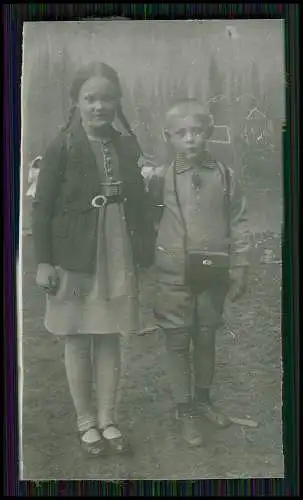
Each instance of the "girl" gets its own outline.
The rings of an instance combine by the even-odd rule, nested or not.
[[[105,63],[91,63],[80,69],[73,82],[70,92],[72,104],[69,121],[47,149],[37,185],[33,214],[33,232],[36,258],[38,266],[36,280],[46,293],[45,327],[53,334],[65,336],[65,363],[68,382],[77,417],[78,430],[82,447],[89,455],[100,455],[109,450],[119,453],[130,451],[130,445],[115,422],[114,416],[117,389],[120,375],[120,336],[138,331],[138,311],[136,267],[148,265],[151,255],[143,245],[148,239],[150,227],[143,180],[137,164],[141,151],[120,106],[121,91],[119,79],[115,71]],[[125,137],[112,127],[112,123],[117,116],[130,134]],[[93,412],[91,395],[94,366],[97,412]]]

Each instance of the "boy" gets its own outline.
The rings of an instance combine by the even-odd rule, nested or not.
[[[222,428],[230,424],[230,420],[210,401],[209,393],[214,373],[215,359],[215,333],[222,321],[223,306],[228,291],[231,300],[236,300],[245,292],[247,280],[247,252],[249,247],[246,226],[246,215],[245,200],[234,180],[233,172],[212,159],[205,147],[213,128],[211,117],[196,99],[186,99],[175,104],[166,114],[166,125],[163,131],[165,139],[174,157],[174,163],[163,169],[161,178],[153,178],[149,184],[149,190],[161,212],[157,222],[158,231],[155,254],[156,295],[154,309],[157,326],[164,330],[166,345],[168,369],[176,410],[176,415],[181,425],[182,436],[189,445],[201,446],[202,439],[192,415],[201,413],[215,425]],[[191,388],[190,341],[193,346],[194,395]]]

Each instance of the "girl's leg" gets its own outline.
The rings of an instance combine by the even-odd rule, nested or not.
[[[130,445],[125,436],[120,431],[115,424],[115,409],[121,368],[120,347],[120,334],[109,334],[94,337],[94,356],[98,414],[98,424],[103,437],[114,453],[123,454],[129,454],[133,452]]]
[[[120,338],[119,334],[110,334],[106,335],[99,335],[94,337],[94,359],[98,414],[98,424],[100,429],[104,429],[115,422],[115,410],[117,393],[120,377],[121,368],[120,347]]]
[[[97,431],[92,429],[96,428],[96,418],[92,410],[92,402],[91,398],[92,392],[92,379],[91,344],[91,335],[70,335],[66,336],[65,345],[65,363],[67,378],[71,395],[74,405],[77,417],[77,424],[79,432],[83,435],[84,441],[95,442],[99,437]]]

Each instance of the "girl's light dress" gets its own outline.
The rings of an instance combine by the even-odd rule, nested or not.
[[[94,276],[68,271],[57,267],[60,279],[59,290],[55,296],[47,295],[45,316],[44,323],[47,330],[55,335],[82,334],[104,334],[117,333],[126,334],[138,331],[138,290],[129,232],[127,228],[123,204],[113,203],[101,208],[95,208],[99,212],[96,272]],[[100,173],[100,182],[106,180],[104,164],[103,147],[102,140],[90,139]],[[112,167],[116,180],[119,180],[119,166],[118,157],[111,143],[107,143],[106,147],[110,154]]]

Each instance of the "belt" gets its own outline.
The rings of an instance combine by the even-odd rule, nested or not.
[[[92,199],[91,204],[94,208],[101,208],[109,204],[117,203],[120,204],[124,203],[126,200],[126,198],[119,195],[106,196],[104,195],[97,195]]]

